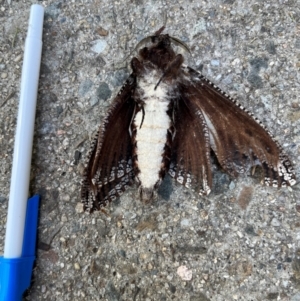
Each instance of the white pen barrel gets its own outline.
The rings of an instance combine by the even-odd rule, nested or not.
[[[37,95],[40,66],[42,47],[42,35],[44,12],[44,8],[40,5],[32,5],[31,9],[27,36],[25,46],[21,83],[21,87],[17,126],[15,138],[10,190],[4,252],[4,258],[16,258],[22,256],[22,251],[26,213],[29,185],[32,151]]]

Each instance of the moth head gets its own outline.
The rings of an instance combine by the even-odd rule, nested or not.
[[[157,46],[164,47],[170,47],[172,43],[180,47],[184,50],[188,52],[190,54],[191,52],[189,48],[186,43],[175,37],[164,34],[166,35],[154,36],[150,36],[143,39],[137,44],[136,49],[140,49],[141,47],[142,46],[149,43],[149,42],[153,42],[151,43],[156,45],[153,46],[159,47]]]
[[[187,46],[183,42],[176,38],[172,37],[167,34],[161,34],[161,30],[154,35],[144,39],[138,44],[137,48],[143,44],[147,42],[152,43],[148,46],[144,47],[139,50],[139,56],[138,60],[140,61],[141,65],[148,70],[154,69],[161,70],[165,76],[165,72],[174,64],[172,64],[177,56],[171,44],[176,44],[188,50]],[[137,70],[142,68],[136,68]],[[140,74],[139,72],[136,73]]]
[[[157,52],[160,48],[162,51],[172,52],[172,57],[174,52],[172,48],[171,44],[173,44],[180,47],[185,51],[191,53],[189,48],[188,47],[184,42],[177,38],[172,36],[170,36],[167,34],[162,34],[162,33],[165,28],[165,26],[163,26],[157,31],[153,35],[146,37],[139,42],[136,47],[137,51],[140,48],[139,53],[142,58],[147,58],[149,51],[157,50]],[[151,45],[148,48],[147,46],[142,48],[142,46],[146,45],[149,44]]]

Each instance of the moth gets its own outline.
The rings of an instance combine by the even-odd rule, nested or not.
[[[167,173],[181,184],[194,189],[201,195],[209,195],[212,185],[212,174],[211,151],[215,154],[221,168],[231,176],[235,177],[246,172],[253,166],[260,165],[264,175],[264,185],[282,187],[296,184],[294,171],[291,162],[280,146],[257,118],[236,101],[207,79],[199,72],[185,65],[183,55],[175,53],[172,47],[173,43],[186,49],[187,47],[182,41],[163,33],[164,26],[151,36],[141,42],[151,42],[151,46],[140,48],[138,57],[134,57],[131,61],[132,72],[113,102],[93,142],[84,174],[81,191],[81,195],[85,210],[90,212],[100,209],[121,195],[125,190],[136,182],[139,188],[140,199],[146,203],[156,197],[156,191]]]

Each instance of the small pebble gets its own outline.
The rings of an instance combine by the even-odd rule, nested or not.
[[[102,53],[105,49],[107,46],[107,42],[105,40],[99,39],[100,40],[96,40],[92,42],[93,46],[91,48],[92,51],[98,54]]]
[[[64,214],[63,214],[61,218],[62,223],[63,222],[67,222],[68,220],[67,216]]]
[[[61,201],[65,202],[69,202],[70,200],[70,196],[67,194],[60,196]]]
[[[235,188],[235,184],[232,180],[229,185],[229,189],[232,190]]]
[[[177,270],[177,273],[182,280],[189,281],[192,279],[192,271],[190,270],[185,266],[179,266]]]
[[[162,239],[166,239],[169,235],[168,233],[164,233],[163,235],[162,233]]]
[[[300,301],[300,293],[296,293],[295,295],[291,297],[290,301]]]
[[[211,60],[211,65],[214,66],[219,66],[219,60]]]
[[[190,226],[190,222],[189,219],[182,219],[180,223],[181,227],[189,227]]]
[[[243,236],[243,234],[239,231],[237,231],[237,234],[239,238],[242,238]]]
[[[84,209],[83,211],[83,204],[81,203],[77,203],[76,207],[75,208],[76,213],[83,213]]]
[[[108,35],[108,31],[101,27],[100,26],[97,30],[96,28],[96,32],[101,36],[107,36]]]
[[[16,63],[20,62],[21,58],[22,60],[23,55],[21,54],[19,54],[19,55],[15,57],[14,62]]]
[[[80,82],[79,90],[78,92],[80,96],[84,96],[90,89],[93,85],[93,82],[89,79],[86,80],[81,83]]]
[[[275,227],[277,227],[281,225],[280,221],[278,219],[274,218],[273,218],[271,222],[271,225]]]

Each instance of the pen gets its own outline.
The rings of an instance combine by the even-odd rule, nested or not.
[[[16,301],[22,300],[22,296],[24,292],[30,285],[32,270],[35,258],[35,249],[37,226],[39,200],[39,196],[37,195],[27,200],[28,194],[34,127],[38,85],[42,46],[42,37],[44,9],[41,5],[32,5],[31,9],[24,54],[21,83],[21,88],[16,132],[15,139],[11,180],[4,250],[4,256],[0,258],[0,301]]]

